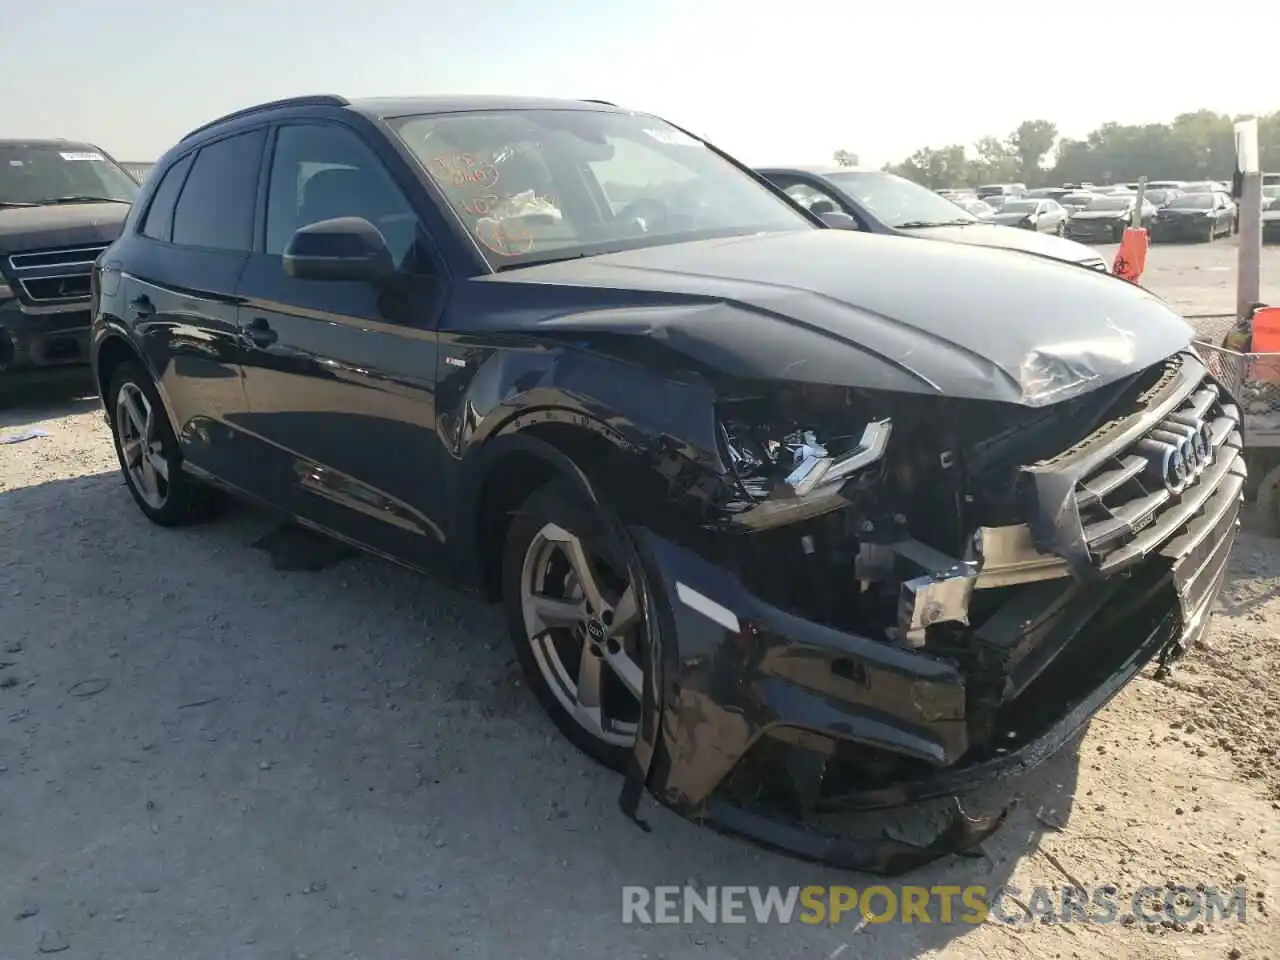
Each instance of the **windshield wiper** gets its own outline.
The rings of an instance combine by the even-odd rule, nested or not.
[[[0,201],[0,208],[34,207],[40,205],[33,202],[19,201]]]
[[[52,198],[41,201],[40,205],[51,205],[58,204],[98,202],[132,204],[132,200],[126,200],[117,198],[86,195],[72,195]]]
[[[984,222],[976,219],[962,219],[959,218],[955,219],[942,221],[912,220],[894,225],[899,229],[906,229],[927,228],[947,226],[965,226]]]
[[[495,267],[495,272],[501,272],[518,269],[547,265],[571,260],[582,259],[595,254],[579,253],[570,254],[534,259],[521,260],[517,262],[503,263]]]

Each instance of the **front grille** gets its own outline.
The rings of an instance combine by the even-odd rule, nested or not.
[[[31,301],[36,303],[85,298],[90,295],[90,274],[79,274],[23,279],[19,281],[21,287]]]
[[[8,260],[13,271],[20,272],[51,267],[82,267],[89,268],[107,246],[99,245],[12,254]]]
[[[1105,575],[1116,573],[1146,557],[1193,522],[1230,474],[1241,450],[1240,412],[1207,374],[1144,436],[1117,452],[1076,482],[1075,494],[1088,551],[1096,567]]]
[[[9,256],[9,266],[22,298],[32,304],[54,304],[88,299],[91,293],[90,276],[95,259],[106,249],[106,245],[92,245],[16,253]]]

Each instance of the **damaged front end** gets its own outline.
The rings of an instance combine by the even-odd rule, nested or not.
[[[800,855],[870,872],[899,873],[941,855],[971,848],[1000,825],[1005,811],[970,819],[957,802],[950,827],[929,844],[830,832],[817,826],[828,816],[965,796],[972,789],[1034,766],[1062,746],[1149,661],[1171,662],[1204,631],[1235,536],[1244,475],[1237,407],[1193,354],[1182,354],[1089,393],[1041,408],[803,385],[721,389],[718,469],[669,451],[660,464],[681,521],[632,527],[649,578],[655,645],[649,702],[623,804],[632,814],[642,785],[676,811]]]

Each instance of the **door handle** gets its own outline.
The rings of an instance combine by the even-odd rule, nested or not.
[[[254,317],[245,328],[245,336],[254,345],[261,348],[265,348],[275,343],[278,339],[278,335],[264,317]]]
[[[135,318],[141,320],[148,318],[154,315],[156,311],[154,306],[147,295],[143,294],[133,298],[130,302]]]

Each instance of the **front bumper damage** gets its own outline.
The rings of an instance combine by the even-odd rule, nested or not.
[[[644,528],[631,531],[650,580],[655,640],[640,738],[621,804],[633,818],[643,788],[681,814],[799,856],[871,873],[900,874],[949,853],[970,853],[1004,821],[1008,806],[970,817],[964,799],[980,788],[1032,769],[1071,740],[1128,681],[1153,659],[1164,669],[1204,633],[1235,540],[1244,478],[1238,409],[1190,354],[1168,376],[1149,408],[1100,439],[1026,469],[1036,499],[1027,525],[979,529],[971,556],[952,558],[913,540],[864,547],[858,564],[902,568],[898,644],[835,629],[763,602],[733,575],[687,547]],[[951,801],[951,824],[929,843],[821,829],[827,814],[862,814],[939,799]],[[965,662],[929,650],[928,631],[946,623],[963,625],[971,642]],[[1170,448],[1187,459],[1175,470],[1166,457]],[[1155,475],[1169,482],[1132,484]]]

